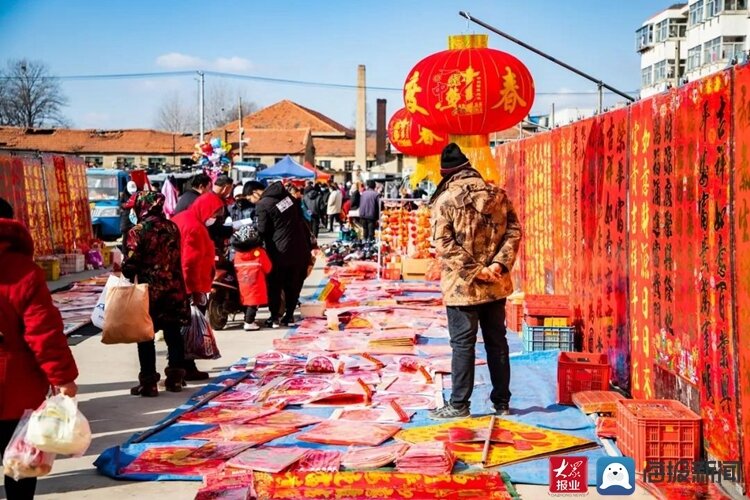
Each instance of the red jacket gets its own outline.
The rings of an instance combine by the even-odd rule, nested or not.
[[[219,211],[224,208],[224,201],[216,194],[211,192],[200,195],[192,205],[187,209],[174,216],[172,220],[179,228],[181,240],[182,267],[187,293],[210,293],[214,277],[215,247],[205,223],[209,219],[216,216]]]
[[[271,271],[272,267],[272,263],[265,250],[261,247],[246,252],[242,252],[236,251],[234,259],[234,263],[240,288],[240,292],[243,305],[248,306],[258,306],[268,304],[267,292],[266,277]]]
[[[25,409],[36,409],[44,400],[50,385],[58,386],[74,381],[78,375],[76,364],[63,331],[63,323],[60,313],[53,303],[42,270],[33,262],[33,244],[30,234],[22,224],[12,220],[0,219],[0,260],[2,267],[0,274],[0,332],[2,336],[0,343],[0,420],[15,420],[21,418]]]

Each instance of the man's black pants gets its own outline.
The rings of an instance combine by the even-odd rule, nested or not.
[[[510,384],[510,374],[509,351],[506,335],[505,320],[505,299],[475,306],[447,306],[448,326],[452,351],[452,393],[450,402],[454,406],[468,406],[474,385],[475,369],[475,348],[479,326],[481,326],[493,389],[490,398],[494,405],[507,405],[511,399]]]
[[[375,230],[376,220],[361,218],[361,222],[363,226],[364,232],[363,230],[365,240],[375,240]]]
[[[269,309],[271,314],[271,319],[281,319],[282,315],[288,319],[292,319],[296,307],[306,278],[307,270],[307,266],[283,266],[277,262],[273,262],[273,267],[271,272],[266,279],[268,290]],[[282,291],[286,310],[282,310]]]

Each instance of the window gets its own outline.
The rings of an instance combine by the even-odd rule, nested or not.
[[[739,11],[747,9],[747,0],[717,0],[717,11]]]
[[[344,170],[348,172],[352,171],[354,166],[354,160],[346,160],[344,163]]]
[[[709,41],[704,44],[704,54],[703,56],[704,60],[704,64],[708,64],[716,62],[720,60],[721,36]]]
[[[636,31],[636,50],[640,51],[652,45],[653,39],[653,25],[647,25],[642,27]]]
[[[669,38],[673,39],[676,38],[684,38],[686,35],[686,31],[687,25],[685,19],[676,19],[674,18],[669,20]]]
[[[366,166],[368,170],[375,166],[376,162],[375,160],[367,160],[366,162]]]
[[[721,59],[726,60],[738,62],[741,61],[744,53],[745,40],[745,36],[731,36],[733,37],[725,36],[723,40],[721,51]]]
[[[103,165],[103,157],[101,156],[85,156],[84,159],[85,164],[89,167],[102,167]]]
[[[689,24],[692,26],[697,24],[703,22],[703,0],[699,0],[689,6]]]
[[[245,162],[249,163],[256,166],[260,164],[261,162],[261,158],[259,157],[245,157]]]
[[[652,76],[652,66],[648,66],[647,68],[643,68],[642,71],[642,87],[647,87],[653,84]]]
[[[164,157],[149,157],[148,160],[148,168],[151,169],[159,169],[165,165],[166,165],[166,158]]]
[[[331,167],[331,160],[322,160],[318,162],[319,167],[325,169],[330,169]]]
[[[90,201],[117,200],[119,196],[118,181],[118,177],[115,175],[104,175],[100,174],[91,174],[87,175],[87,183],[89,198]]]
[[[705,17],[707,20],[710,19],[718,14],[718,0],[705,0]]]
[[[653,77],[654,83],[658,83],[663,81],[667,79],[667,63],[666,59],[654,64],[654,73]]]
[[[669,20],[665,19],[657,24],[655,28],[654,38],[654,42],[658,42],[665,41],[668,36],[668,26]]]
[[[688,50],[687,65],[687,70],[690,71],[698,68],[701,64],[701,46],[699,45]]]
[[[134,166],[135,162],[135,157],[117,157],[116,162],[117,169],[118,168],[129,168]]]
[[[285,158],[283,157],[275,157],[274,160],[274,164],[278,163],[279,162]]]

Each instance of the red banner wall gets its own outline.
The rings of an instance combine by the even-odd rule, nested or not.
[[[24,185],[23,166],[20,161],[14,162],[10,154],[0,154],[0,197],[9,202],[13,207],[16,219],[26,221],[28,217],[26,206],[26,199],[24,191],[16,187]]]
[[[734,88],[734,174],[733,178],[734,194],[734,248],[736,297],[735,306],[737,343],[738,349],[737,384],[739,389],[742,429],[741,441],[744,460],[744,478],[750,478],[750,430],[750,365],[750,145],[750,65],[735,71]]]
[[[14,168],[23,168],[23,175],[27,209],[27,217],[25,221],[34,241],[35,255],[49,255],[53,253],[53,245],[47,198],[45,191],[44,173],[40,159],[25,156],[23,157],[13,157]]]

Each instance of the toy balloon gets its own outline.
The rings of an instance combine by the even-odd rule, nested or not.
[[[213,152],[213,148],[212,145],[208,143],[205,143],[201,145],[201,150],[204,154],[209,155]]]
[[[210,142],[211,146],[215,149],[220,148],[221,146],[221,139],[217,138],[213,138]]]
[[[228,154],[232,149],[232,145],[230,144],[226,144],[226,146],[224,148],[226,153]]]
[[[214,148],[214,153],[219,154],[217,155],[222,156],[225,154],[225,150],[223,148],[219,147],[220,148]]]
[[[220,155],[219,155],[215,152],[211,153],[208,158],[211,163],[215,163],[220,159]]]

